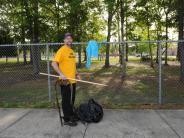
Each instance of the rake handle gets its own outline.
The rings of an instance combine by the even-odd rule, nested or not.
[[[85,83],[96,85],[103,86],[107,86],[109,85],[98,83],[87,81],[76,79],[71,78],[67,78],[68,80],[72,80]],[[55,75],[44,73],[40,73],[40,75],[51,76],[52,77],[59,78],[61,76]]]

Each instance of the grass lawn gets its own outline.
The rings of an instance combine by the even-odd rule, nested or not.
[[[148,62],[140,62],[138,58],[132,56],[127,64],[127,77],[123,80],[120,79],[121,69],[118,64],[118,58],[110,58],[111,67],[107,69],[103,67],[105,61],[93,61],[92,66],[89,70],[84,67],[78,69],[83,79],[96,82],[104,83],[108,85],[107,87],[103,87],[78,83],[77,88],[76,103],[77,105],[82,102],[90,98],[93,98],[100,102],[105,108],[184,108],[183,104],[184,102],[184,84],[179,82],[179,64],[174,60],[169,61],[169,66],[164,66],[163,73],[163,100],[165,104],[161,106],[157,105],[158,99],[158,68],[156,63],[154,69],[150,67]],[[49,103],[48,100],[47,81],[47,77],[41,75],[39,78],[35,78],[33,74],[33,69],[32,65],[24,65],[21,63],[16,63],[16,59],[9,63],[5,64],[5,61],[0,60],[0,107],[43,107],[54,107],[54,88],[53,88],[55,80],[56,79],[52,78],[52,94],[53,102]],[[41,61],[41,71],[46,72],[47,70],[45,61]]]

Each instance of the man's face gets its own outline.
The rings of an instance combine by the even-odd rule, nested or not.
[[[64,43],[69,46],[71,46],[73,41],[73,38],[71,36],[67,36],[64,40]]]

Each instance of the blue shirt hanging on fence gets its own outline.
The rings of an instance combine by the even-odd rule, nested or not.
[[[86,67],[89,68],[90,68],[91,64],[91,58],[94,57],[94,58],[98,58],[98,52],[99,46],[97,42],[98,41],[92,40],[88,42],[88,45],[86,49],[87,58]]]

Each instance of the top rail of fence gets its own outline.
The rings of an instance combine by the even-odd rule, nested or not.
[[[172,43],[179,43],[184,42],[184,40],[149,40],[151,41],[147,40],[145,41],[126,41],[114,42],[116,41],[112,42],[97,42],[100,44],[118,44],[133,43],[167,43],[165,42]],[[28,43],[20,44],[22,43],[18,44],[4,44],[0,45],[0,47],[13,46],[24,46],[37,45],[41,46],[50,45],[54,46],[55,45],[61,45],[65,44],[61,42],[62,43],[58,43],[59,42],[55,43]],[[72,44],[77,45],[85,45],[89,43],[87,42],[75,42]]]

